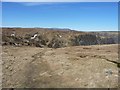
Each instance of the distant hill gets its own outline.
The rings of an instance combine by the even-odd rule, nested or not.
[[[23,46],[29,46],[46,47],[58,48],[62,47],[71,46],[88,45],[105,44],[117,44],[118,42],[118,33],[117,31],[111,32],[112,31],[104,32],[87,32],[77,31],[69,29],[51,28],[2,28],[2,41],[3,39],[2,45],[6,45]]]

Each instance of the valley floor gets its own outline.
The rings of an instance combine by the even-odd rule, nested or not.
[[[5,89],[5,87],[9,88],[11,87],[18,88],[34,88],[32,87],[39,88],[54,88],[54,87],[58,88],[62,87],[63,88],[92,88],[96,87],[97,88],[102,87],[100,88],[111,87],[109,88],[118,87],[118,68],[116,63],[113,63],[118,61],[118,45],[111,44],[113,45],[103,45],[83,46],[79,46],[60,48],[55,49],[51,48],[47,48],[27,47],[19,47],[7,46],[3,46],[2,54],[3,66],[2,64],[3,73],[3,77],[2,84]]]

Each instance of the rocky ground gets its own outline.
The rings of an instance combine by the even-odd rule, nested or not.
[[[3,62],[2,66],[3,72],[3,77],[2,82],[3,88],[7,87],[8,88],[27,88],[27,87],[31,88],[35,87],[36,88],[51,88],[55,87],[57,88],[61,87],[66,88],[66,87],[73,88],[94,88],[94,87],[98,88],[102,88],[109,87],[109,88],[118,87],[118,68],[116,63],[118,60],[118,45],[112,44],[110,45],[103,45],[83,46],[78,46],[59,48],[55,49],[51,48],[47,48],[29,47],[21,47],[7,46],[3,46],[2,57]]]

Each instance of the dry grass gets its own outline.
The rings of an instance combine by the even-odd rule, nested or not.
[[[55,49],[49,48],[26,47],[20,47],[4,46],[3,49],[3,77],[3,87],[13,87],[17,88],[32,87],[38,88],[39,87],[44,88],[46,87],[51,88],[55,87],[60,88],[58,87],[66,88],[64,87],[73,88],[95,88],[93,87],[100,88],[110,87],[109,88],[117,87],[118,75],[118,68],[116,64],[107,60],[115,61],[118,60],[118,50],[117,45],[96,45],[92,46],[84,46],[68,47]],[[112,73],[112,74],[107,73],[109,72]],[[112,51],[110,52],[107,51]]]

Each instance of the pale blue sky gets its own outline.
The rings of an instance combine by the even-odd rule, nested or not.
[[[3,27],[34,27],[53,28],[68,28],[83,31],[111,31],[118,30],[118,3],[116,2],[76,2],[50,3],[27,3],[23,2],[25,3],[18,2],[20,3],[10,2],[3,2],[2,5],[2,19],[3,19],[2,23]]]

